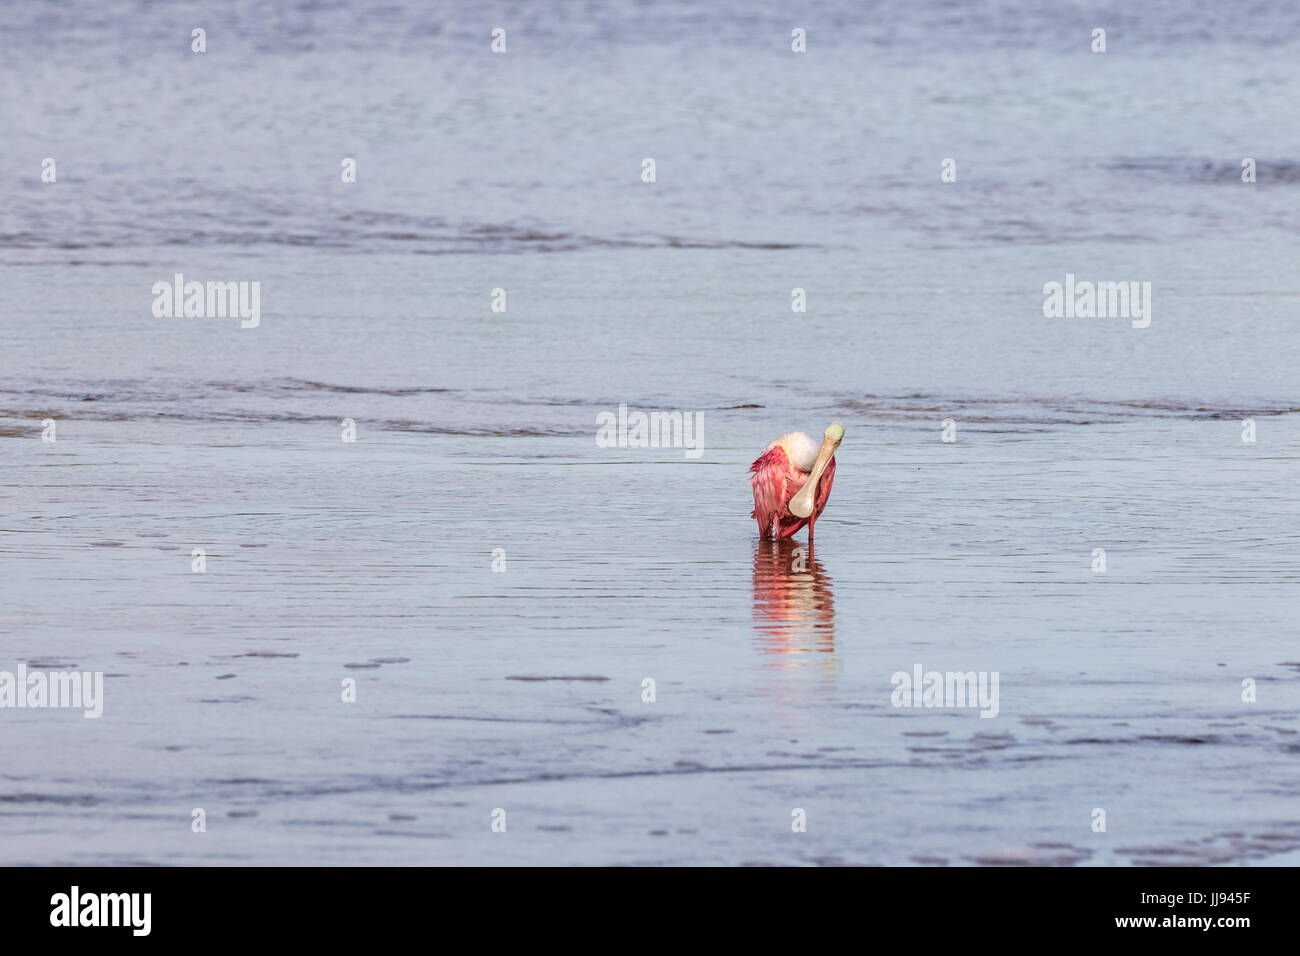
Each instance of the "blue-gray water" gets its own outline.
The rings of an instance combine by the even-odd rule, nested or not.
[[[1296,648],[1300,161],[1300,10],[1285,4],[824,4],[813,19],[791,4],[392,4],[360,14],[343,4],[8,5],[0,9],[0,665],[105,672],[104,713],[0,708],[0,863],[667,863],[1274,863],[1300,860],[1300,648]],[[817,436],[834,419],[848,430],[811,568],[798,573],[790,546],[758,542],[745,470],[770,439],[796,428]],[[1000,673],[999,714],[891,707],[891,674],[924,669]],[[1042,287],[1066,277],[1152,283],[1152,321],[1044,318]],[[151,287],[173,277],[261,283],[262,320],[155,318]],[[705,451],[598,447],[596,415],[619,407],[703,413]],[[1107,53],[1090,53],[1092,28],[1107,28]],[[790,52],[792,28],[807,29],[808,53]],[[192,28],[207,29],[207,53],[190,52]],[[507,53],[490,52],[492,28],[507,29]],[[340,182],[342,158],[357,159],[357,183]],[[1241,182],[1242,158],[1257,160],[1258,182]]]

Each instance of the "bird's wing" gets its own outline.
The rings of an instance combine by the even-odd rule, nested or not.
[[[750,466],[751,480],[755,505],[751,515],[758,523],[761,533],[768,534],[783,516],[790,517],[786,506],[794,491],[791,487],[791,475],[796,474],[783,449],[774,443]]]
[[[821,476],[816,494],[813,514],[814,520],[821,515],[828,501],[832,486],[836,467],[835,458],[832,456]]]

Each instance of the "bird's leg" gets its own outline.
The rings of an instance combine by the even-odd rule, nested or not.
[[[811,517],[808,524],[809,532],[808,538],[809,552],[809,561],[811,562],[813,557],[814,533],[815,517]]]

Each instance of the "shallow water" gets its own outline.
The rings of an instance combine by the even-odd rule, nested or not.
[[[1298,412],[1295,247],[1300,131],[1279,119],[1297,92],[1294,11],[1240,18],[1116,7],[1107,58],[1086,55],[1092,13],[880,7],[865,21],[833,7],[802,60],[785,52],[789,15],[767,6],[701,24],[687,8],[608,4],[577,18],[520,13],[507,58],[491,58],[470,7],[450,7],[444,23],[401,4],[359,23],[329,4],[304,4],[263,30],[258,5],[238,4],[201,59],[187,52],[190,9],[143,5],[113,23],[6,7],[0,38],[7,148],[0,197],[0,664],[105,672],[105,713],[0,709],[0,863],[1125,864],[1294,862],[1300,849],[1300,651],[1296,647]],[[812,560],[755,536],[745,470],[770,439],[795,428],[815,435],[833,419],[847,427]],[[1153,283],[1152,326],[1115,319],[1044,319],[1041,287],[1066,275]],[[151,286],[173,276],[261,281],[263,321],[153,318]],[[892,674],[924,669],[1000,673],[999,713],[891,707]],[[598,447],[595,417],[620,406],[703,414],[704,449]],[[1259,154],[1260,183],[1240,184],[1238,160]],[[359,183],[336,181],[343,155],[360,155]],[[958,183],[938,183],[938,158],[959,156]],[[58,156],[59,183],[39,183],[39,158]],[[659,182],[638,182],[644,155],[659,156]],[[794,287],[808,290],[808,314],[790,313]],[[489,309],[495,287],[509,290],[505,314]],[[206,549],[207,572],[191,573],[191,549]],[[190,832],[192,809],[207,811],[207,833]]]

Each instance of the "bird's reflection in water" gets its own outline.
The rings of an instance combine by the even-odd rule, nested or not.
[[[760,539],[755,546],[753,573],[754,601],[754,620],[758,631],[760,648],[766,653],[780,656],[771,662],[780,666],[797,666],[807,661],[806,655],[831,655],[821,659],[824,664],[834,663],[834,612],[831,579],[810,553],[807,545],[788,539],[770,540]]]

